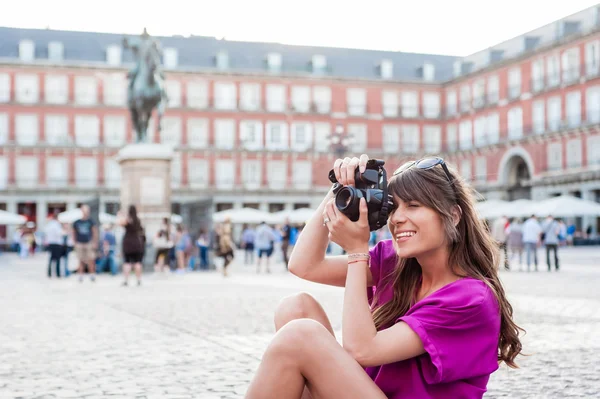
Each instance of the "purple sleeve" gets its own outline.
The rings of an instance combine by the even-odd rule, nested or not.
[[[406,323],[420,337],[426,353],[418,358],[422,368],[424,378],[428,384],[445,383],[492,373],[498,368],[497,356],[500,322],[500,318],[496,301],[492,293],[483,282],[474,280],[466,283],[453,282],[452,287],[446,287],[419,302],[404,316],[397,319]]]

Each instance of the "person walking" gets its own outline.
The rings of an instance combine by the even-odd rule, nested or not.
[[[255,238],[255,230],[244,223],[243,230],[241,240],[241,244],[244,251],[244,264],[246,265],[250,264],[250,265],[254,263]]]
[[[80,209],[82,213],[82,218],[73,223],[73,240],[75,244],[75,251],[80,262],[79,269],[79,281],[83,283],[83,274],[86,267],[92,282],[95,282],[95,268],[96,250],[98,246],[98,230],[95,222],[90,217],[90,207],[87,205],[82,205]]]
[[[289,261],[288,252],[289,250],[292,226],[290,225],[289,218],[286,218],[283,225],[280,230],[281,234],[281,248],[285,265],[287,271]]]
[[[56,218],[56,213],[51,213],[44,229],[45,245],[48,249],[50,255],[48,263],[48,267],[47,274],[50,279],[52,275],[52,263],[55,262],[56,277],[61,278],[60,264],[61,258],[63,255],[63,248],[62,225]]]
[[[127,286],[130,272],[133,266],[137,279],[137,285],[141,286],[142,263],[146,240],[144,230],[137,215],[137,208],[133,205],[129,205],[127,216],[120,212],[117,223],[125,228],[125,234],[123,238],[122,249],[124,260],[123,270],[124,278],[123,286]]]
[[[530,272],[531,258],[532,253],[533,255],[535,267],[535,271],[538,271],[538,267],[537,248],[540,242],[540,237],[542,230],[540,225],[534,214],[523,224],[523,241],[526,253],[527,263],[527,271]]]
[[[223,268],[223,276],[226,277],[228,276],[228,267],[234,259],[234,245],[232,235],[232,229],[231,222],[228,217],[220,227],[220,231],[218,233],[218,238],[219,256],[223,257],[224,261]]]
[[[506,216],[502,216],[494,221],[492,228],[492,235],[494,239],[495,239],[504,258],[504,266],[505,270],[510,270],[510,266],[509,261],[507,247],[507,231],[508,219]]]
[[[272,228],[263,221],[257,228],[256,231],[255,246],[258,251],[257,266],[257,273],[260,273],[261,269],[261,260],[264,254],[266,258],[266,273],[270,273],[270,258],[273,252],[274,242],[277,238]]]
[[[559,223],[552,217],[554,216],[549,215],[544,223],[543,228],[543,241],[546,248],[546,258],[548,270],[550,273],[551,269],[550,252],[552,251],[554,254],[554,262],[555,270],[558,272],[559,268],[558,247],[559,243],[560,227]]]
[[[523,243],[523,226],[520,219],[516,217],[510,224],[507,230],[508,235],[507,242],[508,247],[510,251],[510,260],[512,261],[513,256],[517,255],[519,260],[519,271],[522,271],[522,267]]]

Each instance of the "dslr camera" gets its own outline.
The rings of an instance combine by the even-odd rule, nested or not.
[[[385,163],[383,160],[371,159],[367,162],[365,171],[361,174],[359,168],[356,169],[354,178],[355,182],[354,187],[344,186],[337,181],[333,168],[329,173],[329,180],[334,183],[333,192],[335,195],[335,204],[338,210],[348,217],[351,221],[356,222],[360,216],[360,199],[365,198],[368,209],[368,220],[370,231],[378,230],[387,223],[388,213],[394,204],[388,193],[387,178],[386,170],[382,167]]]

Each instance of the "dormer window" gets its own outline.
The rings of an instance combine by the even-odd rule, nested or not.
[[[422,75],[424,81],[426,81],[430,82],[435,80],[435,66],[432,64],[427,62],[423,64]]]
[[[267,66],[269,71],[273,72],[277,72],[281,71],[282,63],[282,58],[281,54],[277,53],[269,53],[267,56]]]
[[[115,44],[108,46],[108,47],[106,51],[106,61],[109,65],[113,66],[117,66],[121,65],[122,51],[121,46]]]
[[[21,61],[29,62],[34,61],[35,57],[35,45],[33,41],[25,39],[26,40],[21,40],[19,44],[19,57]]]
[[[393,76],[393,62],[390,60],[382,60],[380,66],[380,75],[382,79],[391,79]]]
[[[53,41],[48,43],[48,59],[51,61],[62,61],[64,57],[64,47],[62,43],[63,42]]]
[[[227,52],[223,51],[220,51],[216,56],[216,67],[219,69],[228,69],[229,67],[229,58]]]
[[[164,49],[163,53],[163,57],[164,67],[170,69],[172,69],[177,68],[178,64],[178,52],[177,48],[169,47]]]
[[[323,55],[313,55],[312,60],[312,72],[315,73],[324,73],[327,67],[327,61],[325,56]]]

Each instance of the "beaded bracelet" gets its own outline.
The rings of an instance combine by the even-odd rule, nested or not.
[[[368,253],[355,253],[351,254],[348,254],[348,259],[370,259],[370,254]]]

